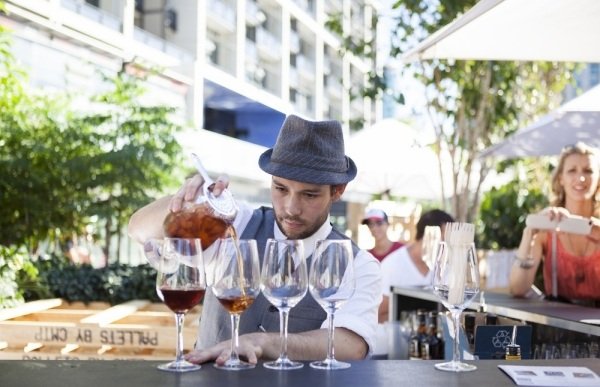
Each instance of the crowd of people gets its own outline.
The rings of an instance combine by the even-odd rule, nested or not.
[[[306,258],[310,259],[316,241],[322,239],[349,239],[343,232],[332,226],[329,213],[334,202],[341,200],[347,184],[357,175],[357,168],[352,159],[345,155],[343,131],[338,121],[308,121],[290,114],[283,123],[275,145],[260,156],[258,163],[261,169],[271,175],[272,208],[251,208],[241,203],[233,225],[241,239],[257,239],[261,255],[267,238],[304,240]],[[407,243],[391,240],[388,235],[389,217],[382,209],[368,209],[362,221],[372,233],[375,244],[368,252],[353,244],[355,256],[356,290],[353,296],[337,313],[335,319],[335,355],[341,359],[366,359],[374,353],[378,324],[387,321],[390,290],[391,286],[425,286],[430,283],[431,269],[423,260],[422,247],[425,226],[439,226],[442,231],[447,223],[454,222],[453,216],[437,208],[423,213],[416,226],[416,237]],[[553,179],[554,205],[541,211],[551,220],[576,215],[593,220],[592,232],[588,235],[574,235],[558,231],[557,247],[558,265],[558,295],[573,302],[596,302],[600,297],[600,195],[599,181],[600,157],[597,150],[578,144],[563,151]],[[243,315],[239,341],[240,354],[253,364],[260,359],[276,359],[280,352],[279,315],[273,313],[267,300],[260,296]],[[288,355],[293,359],[310,360],[324,357],[327,351],[327,319],[323,310],[308,292],[301,313],[290,313],[289,321]],[[543,265],[546,294],[551,290],[552,269],[548,258],[552,249],[551,232],[526,228],[510,278],[510,292],[516,296],[525,296],[533,283],[537,266]],[[203,177],[197,175],[186,181],[178,192],[149,204],[136,212],[130,220],[129,234],[141,244],[149,239],[163,237],[162,223],[168,213],[181,211],[185,204],[202,194]],[[218,365],[226,361],[230,346],[228,314],[208,291],[204,301],[199,334],[194,351],[187,355],[188,360],[195,363],[215,361]],[[218,196],[228,185],[227,176],[219,176],[211,192]]]

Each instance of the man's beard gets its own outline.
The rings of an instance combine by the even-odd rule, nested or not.
[[[280,221],[278,216],[276,214],[275,220],[279,228],[285,236],[289,239],[293,239],[300,240],[305,239],[313,235],[315,232],[319,230],[326,218],[322,219],[321,221],[314,224],[309,228],[302,232],[296,235],[289,235],[284,227]],[[290,218],[294,221],[296,219]]]

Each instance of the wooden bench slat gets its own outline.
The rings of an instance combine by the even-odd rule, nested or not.
[[[22,305],[12,308],[0,310],[0,321],[2,321],[29,314],[47,310],[53,308],[57,307],[61,305],[63,301],[59,298],[51,299],[40,300],[28,302]]]

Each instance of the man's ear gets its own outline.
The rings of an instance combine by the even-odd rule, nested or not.
[[[337,201],[340,200],[341,197],[345,191],[347,184],[342,184],[338,185],[334,185],[332,188],[332,199],[333,201]]]

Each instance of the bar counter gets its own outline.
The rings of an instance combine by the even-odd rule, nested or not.
[[[600,336],[600,308],[594,308],[547,300],[515,298],[507,294],[484,291],[485,308],[487,312],[521,321],[553,327],[589,335]],[[390,299],[390,317],[399,315],[399,311],[403,309],[403,299],[415,299],[424,301],[429,303],[434,302],[438,304],[439,300],[430,290],[421,288],[408,288],[394,287]],[[477,310],[480,306],[480,297],[476,296],[475,301],[467,308]]]
[[[0,361],[0,387],[80,387],[114,387],[123,386],[134,387],[159,386],[196,387],[200,386],[215,387],[253,387],[276,386],[297,387],[340,386],[344,387],[407,386],[443,386],[448,387],[483,386],[490,387],[515,386],[511,378],[498,368],[499,364],[551,366],[570,366],[587,367],[600,376],[600,359],[572,359],[570,360],[530,360],[516,361],[482,360],[468,363],[477,364],[477,371],[462,373],[454,373],[435,370],[434,364],[440,361],[418,360],[369,360],[352,362],[350,369],[335,371],[313,370],[307,363],[302,369],[282,372],[266,369],[260,363],[255,369],[243,371],[225,371],[216,369],[210,364],[203,365],[202,370],[181,374],[175,374],[156,369],[156,365],[162,363],[154,361],[119,361],[97,360],[80,361],[62,360],[32,361],[14,360]]]

